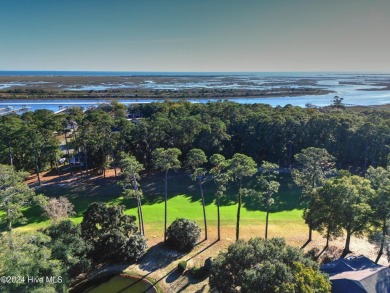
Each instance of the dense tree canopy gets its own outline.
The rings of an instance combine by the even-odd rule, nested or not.
[[[88,271],[101,262],[121,262],[125,261],[132,262],[138,260],[146,251],[147,247],[145,238],[136,232],[135,217],[123,214],[123,206],[107,206],[103,203],[92,203],[84,214],[82,225],[76,224],[68,220],[56,221],[50,226],[38,232],[17,232],[13,230],[0,235],[0,274],[6,276],[43,278],[42,281],[18,281],[0,282],[0,292],[66,292],[67,287],[71,287],[79,275]],[[50,282],[46,277],[56,279]]]
[[[84,213],[81,227],[82,237],[93,245],[92,256],[95,261],[121,261],[125,260],[134,261],[141,257],[146,252],[146,240],[142,237],[136,237],[137,228],[135,224],[135,216],[124,215],[124,206],[113,205],[109,206],[104,203],[92,203]]]
[[[370,200],[370,204],[373,210],[373,218],[372,216],[373,229],[370,230],[370,238],[374,243],[378,244],[379,248],[378,256],[375,262],[378,262],[386,247],[387,252],[390,242],[390,168],[385,169],[381,167],[376,168],[370,167],[367,172],[366,177],[370,180],[371,184],[375,191],[375,196]]]
[[[17,233],[13,231],[2,234],[0,238],[0,253],[1,257],[0,268],[0,276],[12,276],[26,279],[23,280],[6,282],[0,282],[0,292],[46,292],[50,293],[59,292],[66,292],[65,288],[65,277],[63,280],[63,275],[64,269],[60,260],[52,258],[52,252],[49,246],[50,239],[51,238],[39,232],[29,233]],[[41,282],[30,282],[27,280],[28,276],[42,277],[49,276],[56,276],[57,283],[46,282],[46,278]]]
[[[13,166],[17,170],[24,170],[38,173],[53,167],[59,156],[71,156],[60,152],[59,146],[63,132],[67,133],[67,147],[74,149],[74,153],[84,156],[86,172],[90,168],[104,172],[111,165],[120,164],[124,186],[128,194],[136,196],[139,210],[140,232],[144,233],[138,172],[160,170],[165,172],[165,233],[167,220],[168,171],[187,165],[194,179],[198,181],[204,210],[203,180],[213,179],[217,186],[218,224],[218,240],[220,236],[219,200],[229,188],[238,195],[236,238],[239,238],[240,211],[247,180],[256,173],[261,162],[279,162],[267,168],[272,171],[277,166],[294,168],[293,179],[302,189],[305,209],[304,218],[309,227],[318,230],[329,238],[346,232],[346,244],[344,254],[348,252],[351,235],[359,235],[369,229],[380,248],[378,258],[389,245],[389,180],[388,169],[382,168],[388,164],[390,149],[390,111],[377,109],[332,107],[318,109],[287,106],[275,107],[259,104],[247,105],[224,101],[218,103],[196,104],[185,102],[169,102],[135,105],[127,108],[116,102],[83,112],[76,107],[57,115],[50,111],[44,110],[0,117],[0,162]],[[123,207],[94,203],[85,213],[81,228],[69,224],[53,227],[47,234],[35,237],[44,251],[52,255],[50,259],[62,262],[69,271],[87,267],[76,261],[84,257],[79,250],[64,250],[68,256],[76,256],[72,260],[60,253],[61,246],[71,246],[82,237],[87,255],[97,262],[109,260],[137,260],[146,250],[145,239],[137,232],[135,217],[123,215]],[[250,244],[238,241],[237,245],[250,256],[260,254],[263,248],[277,259],[282,258],[281,262],[273,263],[262,260],[253,266],[250,259],[237,257],[233,267],[241,274],[228,276],[230,268],[222,265],[222,256],[218,260],[225,271],[220,273],[225,284],[214,275],[210,281],[218,290],[225,285],[228,290],[239,289],[243,292],[251,292],[259,286],[266,292],[277,288],[282,292],[302,291],[309,290],[307,284],[321,292],[327,283],[312,265],[289,249],[283,248],[292,260],[286,263],[282,251],[278,254],[259,240],[251,240]],[[24,175],[7,166],[0,166],[0,206],[9,229],[15,223],[23,220],[22,209],[31,202],[34,193],[22,183]],[[267,217],[273,203],[273,196],[279,187],[268,171],[263,173],[259,203],[267,210]],[[21,247],[27,251],[32,247],[30,241],[16,235],[17,242],[25,243]],[[353,174],[366,174],[366,179],[343,171],[336,174],[334,167],[348,169]],[[249,267],[240,272],[241,261],[251,263]],[[126,160],[120,160],[120,152],[128,154]],[[268,284],[267,276],[280,283]],[[210,167],[210,177],[205,177],[206,167]],[[128,114],[142,118],[126,119]],[[79,128],[66,129],[77,124]],[[204,211],[205,231],[207,223]],[[309,280],[304,284],[298,280]],[[285,279],[292,281],[288,286]],[[59,236],[58,232],[68,237]]]
[[[337,167],[346,169],[350,166],[354,168],[367,168],[371,165],[385,166],[390,149],[390,115],[388,110],[347,108],[343,110],[336,108],[307,109],[289,106],[272,108],[268,105],[258,104],[239,104],[228,101],[203,104],[195,104],[187,102],[170,102],[132,105],[127,112],[139,114],[143,118],[133,122],[125,119],[124,108],[118,103],[89,110],[84,113],[76,108],[71,108],[65,113],[55,115],[50,111],[42,110],[20,116],[12,115],[0,117],[0,163],[15,164],[17,169],[36,170],[35,157],[37,157],[38,167],[43,170],[53,163],[53,151],[58,145],[58,141],[53,134],[55,131],[61,134],[69,121],[77,122],[79,126],[76,145],[82,153],[87,148],[90,164],[103,170],[113,161],[119,151],[131,152],[148,169],[152,167],[152,151],[158,148],[179,148],[185,156],[192,148],[201,148],[208,157],[217,152],[229,158],[235,153],[244,153],[259,163],[264,160],[275,162],[282,166],[287,166],[294,162],[294,155],[310,147],[326,149],[335,159]]]
[[[7,224],[7,228],[10,230],[12,228],[12,224],[18,222],[23,222],[25,218],[21,210],[24,207],[30,204],[32,199],[35,194],[33,190],[31,189],[23,182],[27,174],[23,172],[19,172],[15,171],[13,167],[5,165],[0,165],[0,211],[5,211],[5,220]]]
[[[317,196],[315,196],[311,209],[318,209],[312,213],[319,215],[315,221],[316,226],[321,232],[321,226],[324,226],[327,232],[333,234],[340,234],[343,228],[346,233],[346,241],[343,253],[344,256],[350,252],[350,241],[352,235],[362,235],[371,224],[372,210],[370,203],[374,198],[375,193],[370,185],[370,181],[359,176],[342,176],[328,180],[318,191]]]
[[[314,217],[309,217],[306,209],[307,205],[310,205],[317,188],[323,185],[327,177],[333,173],[333,157],[328,153],[326,149],[311,147],[303,150],[294,156],[299,165],[298,169],[292,169],[292,176],[295,183],[302,188],[302,192],[301,201],[306,204],[305,211],[303,216],[309,227],[309,234],[308,241],[312,241],[312,230],[314,223],[311,222],[316,218]]]
[[[88,270],[91,266],[91,261],[88,256],[92,248],[91,244],[87,242],[82,238],[81,233],[80,225],[77,225],[68,220],[65,220],[54,224],[43,230],[44,234],[50,237],[50,242],[48,243],[52,252],[52,258],[60,260],[64,266],[67,277],[67,279],[71,280],[79,274]]]
[[[321,274],[318,269],[318,265],[304,256],[303,252],[297,248],[286,245],[285,241],[281,238],[263,239],[255,238],[248,241],[239,240],[234,244],[230,245],[227,252],[221,252],[213,262],[209,281],[210,287],[218,292],[222,292],[227,293],[232,292],[245,292],[249,293],[262,292],[330,292],[330,283],[326,276]],[[302,276],[307,276],[303,282]]]

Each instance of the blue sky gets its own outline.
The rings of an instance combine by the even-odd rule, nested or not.
[[[100,70],[123,71],[383,71],[388,72],[390,63],[390,0],[329,0],[325,1],[307,0],[246,0],[242,1],[210,0],[109,0],[0,0],[0,70]]]

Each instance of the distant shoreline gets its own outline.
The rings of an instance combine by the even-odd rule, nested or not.
[[[69,75],[75,72],[67,72],[68,75],[46,75],[36,76],[37,72],[28,72],[21,76],[11,76],[10,71],[7,76],[1,76],[0,70],[0,104],[5,105],[16,105],[22,103],[31,105],[36,108],[44,108],[46,103],[52,109],[59,105],[65,106],[79,104],[89,105],[112,100],[117,100],[128,104],[137,103],[158,102],[166,100],[180,100],[198,103],[206,103],[210,101],[227,100],[248,104],[261,103],[273,106],[291,105],[304,107],[308,104],[320,107],[330,105],[335,95],[343,98],[346,105],[381,105],[390,103],[390,75],[386,74],[362,73],[320,73],[316,72],[304,73],[276,73],[209,73],[180,73],[176,76],[172,73],[150,72],[146,74],[138,71],[138,75],[130,76],[125,72],[115,73],[111,76],[107,76],[107,71],[103,77],[101,72],[95,72],[95,76],[83,76],[84,72],[78,72],[79,76]]]
[[[132,76],[40,76],[27,75],[25,76],[0,76],[0,99],[6,100],[23,99],[81,99],[85,98],[102,99],[183,99],[187,98],[194,99],[215,99],[284,97],[312,95],[323,95],[333,93],[333,91],[317,85],[315,79],[300,76],[292,77],[271,77],[267,76],[261,77],[256,76],[250,77],[241,75],[189,76]]]
[[[210,96],[205,97],[195,96],[188,96],[184,97],[178,96],[165,97],[151,96],[140,96],[136,97],[132,96],[109,96],[111,95],[103,96],[96,96],[92,95],[80,96],[60,96],[62,95],[54,96],[46,96],[12,97],[3,97],[0,90],[0,100],[6,101],[29,100],[60,100],[69,99],[76,100],[80,101],[88,99],[105,100],[135,100],[133,101],[142,100],[184,100],[203,100],[205,99],[218,101],[219,100],[231,100],[243,98],[252,99],[250,98],[257,99],[278,98],[303,96],[308,95],[317,95],[319,96],[327,94],[334,93],[333,91],[307,92],[309,93],[297,92],[293,94],[283,93],[278,94],[266,93],[262,95],[245,95],[223,96],[210,97]],[[185,96],[185,91],[180,94]]]

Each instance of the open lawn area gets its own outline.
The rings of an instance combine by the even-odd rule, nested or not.
[[[36,192],[51,197],[65,196],[74,204],[76,213],[72,220],[77,223],[81,222],[83,213],[91,202],[97,201],[125,205],[127,214],[137,215],[136,200],[133,198],[125,198],[121,195],[122,187],[118,186],[113,178],[109,177],[105,179],[101,178],[77,180],[64,183],[50,184],[37,188]],[[282,177],[280,191],[276,199],[273,211],[270,216],[270,237],[282,236],[290,239],[294,242],[298,241],[295,236],[305,233],[307,229],[302,218],[302,208],[299,203],[299,191],[288,179]],[[203,231],[203,217],[200,193],[197,187],[187,174],[181,173],[172,173],[169,177],[168,224],[177,218],[184,217],[196,221]],[[164,204],[163,197],[164,185],[162,173],[144,176],[141,181],[141,187],[143,191],[143,207],[145,226],[145,233],[151,242],[160,241],[163,236],[164,212]],[[243,238],[258,236],[263,236],[264,232],[265,213],[258,204],[249,198],[245,198],[241,216],[241,232]],[[235,192],[236,188],[232,185],[227,195],[221,199],[221,229],[223,238],[234,238],[237,208]],[[217,221],[217,207],[215,203],[215,188],[214,183],[210,181],[204,185],[207,219],[211,236],[216,235]],[[40,208],[36,207],[25,209],[24,213],[27,218],[27,223],[23,225],[16,225],[17,230],[27,230],[45,228],[49,223],[44,217]]]

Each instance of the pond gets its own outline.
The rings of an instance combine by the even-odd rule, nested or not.
[[[84,292],[88,293],[147,293],[156,293],[158,292],[148,280],[142,279],[138,277],[134,277],[129,275],[122,274],[113,277],[109,279],[102,282],[97,281],[98,285],[91,287]]]

